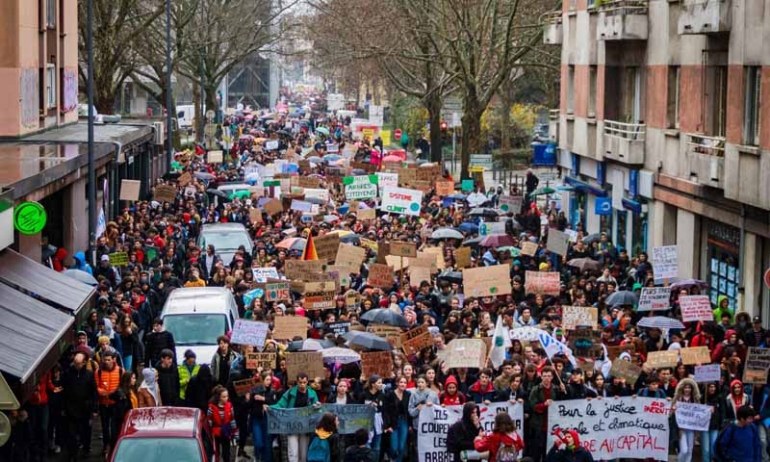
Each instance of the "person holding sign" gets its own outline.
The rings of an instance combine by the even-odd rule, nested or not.
[[[672,412],[675,411],[678,403],[698,403],[701,399],[699,390],[695,381],[689,378],[684,378],[677,385],[671,408]],[[695,431],[687,429],[679,428],[679,445],[678,462],[691,462],[692,458],[695,439]]]
[[[307,373],[301,372],[296,376],[296,385],[285,392],[278,402],[271,407],[279,409],[284,409],[301,408],[311,406],[320,405],[319,400],[315,391],[308,387],[309,379]],[[307,460],[307,452],[309,440],[309,435],[305,434],[287,435],[287,449],[289,462],[303,462]]]
[[[272,462],[272,447],[273,437],[268,433],[267,416],[267,408],[277,402],[279,398],[278,394],[273,388],[272,384],[273,382],[272,371],[266,370],[261,372],[259,376],[261,381],[252,391],[249,403],[249,414],[251,418],[251,426],[253,441],[255,458],[261,456],[261,462]]]

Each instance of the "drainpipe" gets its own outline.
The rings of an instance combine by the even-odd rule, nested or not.
[[[739,272],[738,295],[737,303],[740,311],[746,311],[744,304],[745,294],[745,285],[744,281],[745,277],[745,260],[744,256],[745,248],[745,222],[746,210],[745,205],[741,204],[740,211],[740,216],[739,220],[740,232],[739,261]]]

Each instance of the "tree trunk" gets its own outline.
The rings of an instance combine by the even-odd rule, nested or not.
[[[481,117],[483,113],[483,108],[480,109],[478,101],[474,99],[470,101],[467,97],[464,101],[462,124],[463,133],[461,147],[461,178],[465,179],[470,178],[469,171],[470,153],[481,153]]]
[[[202,139],[202,135],[197,132],[200,130],[200,122],[202,119],[203,115],[200,110],[200,105],[201,97],[200,86],[197,82],[193,80],[192,85],[192,100],[194,108],[194,112],[193,131],[197,134],[196,139]]]
[[[217,100],[217,87],[209,85],[204,85],[205,93],[205,106],[206,111],[212,110],[216,112],[218,111],[219,107]]]
[[[440,96],[431,96],[424,103],[429,114],[430,134],[430,162],[440,162],[442,155],[441,124],[441,113],[442,101]]]
[[[507,87],[506,89],[505,85],[500,93],[501,100],[500,115],[501,143],[501,152],[509,152],[511,144],[510,129],[510,114],[512,103],[512,99]]]

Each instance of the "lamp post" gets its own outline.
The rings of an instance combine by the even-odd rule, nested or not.
[[[96,181],[94,159],[94,103],[93,84],[94,82],[93,71],[93,0],[87,0],[87,91],[88,113],[87,132],[88,188],[88,215],[89,253],[92,263],[96,264],[95,257],[95,250],[96,206]]]
[[[166,128],[167,132],[166,149],[166,168],[167,172],[171,172],[171,161],[173,148],[172,143],[172,96],[171,43],[171,8],[170,4],[171,0],[166,0],[166,84],[167,88],[166,95]]]

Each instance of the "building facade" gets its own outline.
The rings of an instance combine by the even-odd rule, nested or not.
[[[658,246],[678,245],[679,277],[707,280],[713,304],[719,296],[726,296],[734,308],[770,319],[770,293],[762,278],[770,266],[770,38],[770,0],[565,0],[561,11],[545,18],[544,43],[561,46],[561,93],[559,114],[552,113],[552,133],[560,147],[559,162],[565,182],[573,186],[563,199],[573,224],[580,224],[589,232],[608,232],[615,244],[633,254]]]

